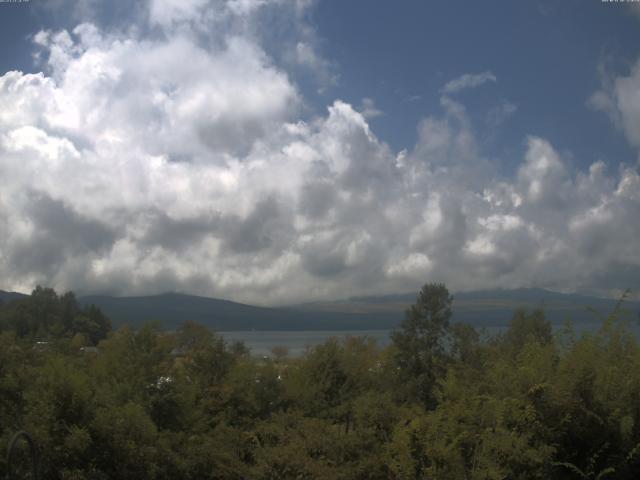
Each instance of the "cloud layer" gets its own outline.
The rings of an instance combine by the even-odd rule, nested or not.
[[[418,127],[420,140],[412,148],[395,153],[372,132],[366,120],[376,108],[368,98],[363,113],[337,99],[323,113],[307,121],[300,120],[305,105],[299,88],[285,69],[288,59],[276,59],[263,48],[255,23],[272,8],[286,8],[299,25],[291,45],[302,45],[296,57],[320,69],[329,65],[313,48],[304,13],[310,2],[277,0],[181,1],[157,0],[150,2],[135,25],[116,29],[83,23],[69,31],[43,31],[34,36],[34,47],[45,65],[45,73],[6,72],[0,82],[0,288],[28,290],[37,283],[89,293],[139,294],[176,290],[260,304],[274,304],[387,292],[411,291],[430,280],[446,281],[453,289],[529,286],[608,293],[629,287],[640,291],[640,178],[637,164],[610,171],[602,161],[586,171],[573,171],[566,160],[542,137],[525,138],[525,150],[515,177],[505,177],[496,171],[492,159],[480,148],[464,105],[443,96],[441,114],[425,118]],[[640,66],[599,94],[600,106],[619,121],[631,143],[639,147],[640,79]],[[496,79],[488,72],[451,81],[442,90],[448,93]]]
[[[475,88],[490,81],[494,83],[498,80],[493,73],[488,71],[476,74],[464,74],[446,83],[442,90],[445,93],[455,93],[465,89]]]

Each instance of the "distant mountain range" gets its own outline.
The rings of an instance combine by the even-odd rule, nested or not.
[[[340,301],[308,303],[294,306],[274,308],[259,307],[211,298],[172,293],[158,295],[133,297],[89,296],[78,298],[81,304],[96,304],[110,318],[115,326],[125,324],[138,325],[151,320],[159,321],[165,328],[175,328],[186,320],[196,321],[220,331],[241,330],[367,330],[396,328],[404,317],[404,311],[416,301],[417,293],[352,298]],[[513,290],[491,290],[456,293],[453,301],[454,321],[463,321],[479,327],[505,326],[518,307],[532,308],[543,307],[549,320],[556,325],[570,317],[576,325],[597,322],[599,317],[587,308],[592,307],[604,317],[615,307],[616,300],[572,294],[564,294],[541,289],[517,289]],[[640,320],[640,302],[624,302],[624,313],[632,320]],[[18,293],[0,291],[0,300],[6,302],[25,296]]]
[[[565,294],[537,288],[507,289],[487,290],[453,293],[453,321],[465,322],[481,327],[504,326],[508,323],[516,309],[522,307],[530,310],[539,307],[543,308],[548,319],[554,324],[561,324],[569,318],[576,324],[600,322],[600,317],[610,314],[618,300],[575,294]],[[354,297],[343,301],[309,303],[296,307],[303,310],[333,312],[348,312],[362,314],[400,313],[402,318],[407,307],[416,301],[417,293],[362,297]],[[640,301],[624,301],[622,310],[625,316],[633,321],[640,319]]]
[[[5,303],[18,299],[25,297],[26,295],[20,293],[14,292],[7,292],[0,290],[0,302]]]

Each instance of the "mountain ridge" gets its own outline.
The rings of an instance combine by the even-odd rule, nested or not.
[[[370,330],[395,328],[400,324],[408,307],[416,301],[417,293],[351,297],[343,300],[274,307],[262,307],[220,299],[174,292],[155,295],[118,297],[106,295],[93,295],[78,297],[80,305],[95,304],[110,318],[115,326],[126,324],[136,326],[148,321],[158,321],[166,328],[175,328],[187,320],[195,321],[221,331],[238,330]],[[531,309],[542,306],[551,322],[557,324],[570,317],[574,322],[593,322],[598,318],[586,308],[591,307],[606,315],[616,304],[618,300],[575,294],[566,294],[543,289],[496,289],[453,293],[453,321],[463,321],[479,327],[507,325],[515,309],[522,307]],[[26,294],[0,291],[0,300],[4,302],[26,297]],[[640,310],[640,302],[626,301],[623,308],[637,315]]]

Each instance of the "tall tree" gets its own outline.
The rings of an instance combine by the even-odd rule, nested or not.
[[[418,295],[416,303],[407,310],[405,319],[402,323],[400,329],[392,333],[392,341],[396,349],[395,358],[398,368],[399,377],[403,384],[409,388],[409,392],[423,403],[428,408],[435,407],[434,387],[437,379],[443,376],[446,371],[446,342],[450,329],[449,323],[452,313],[451,307],[453,299],[445,285],[440,283],[430,283],[423,286]]]

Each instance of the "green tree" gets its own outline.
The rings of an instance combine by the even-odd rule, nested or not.
[[[423,286],[418,295],[416,303],[407,310],[405,319],[401,325],[401,329],[393,332],[391,336],[393,344],[396,349],[395,360],[399,369],[399,378],[403,385],[407,386],[411,395],[415,397],[427,407],[432,409],[436,404],[435,389],[436,381],[445,374],[447,361],[446,344],[450,329],[449,323],[452,313],[451,307],[453,299],[444,284],[436,283],[430,283]]]
[[[537,308],[529,313],[525,308],[519,308],[514,313],[510,321],[508,329],[504,336],[504,341],[507,346],[517,353],[526,343],[533,342],[543,345],[551,344],[553,337],[552,328],[550,322],[546,320],[543,308]]]
[[[86,335],[90,342],[94,345],[106,337],[111,330],[111,322],[97,306],[89,305],[81,309],[72,291],[59,296],[53,289],[37,286],[29,297],[15,300],[4,306],[0,306],[0,330],[12,330],[20,337],[28,337],[42,341],[64,337],[72,337],[78,333]]]

